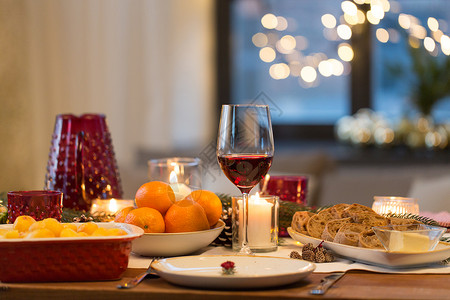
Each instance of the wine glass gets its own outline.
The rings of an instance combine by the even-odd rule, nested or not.
[[[222,170],[229,180],[241,190],[243,201],[243,224],[238,224],[243,227],[242,234],[242,243],[239,253],[249,255],[253,254],[248,244],[247,227],[248,229],[248,197],[250,190],[262,180],[268,171],[271,165],[274,152],[273,138],[269,107],[266,105],[222,105],[217,145],[217,151],[218,161]]]

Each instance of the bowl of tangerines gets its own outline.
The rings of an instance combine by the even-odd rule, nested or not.
[[[222,203],[216,194],[207,190],[195,190],[181,200],[177,201],[173,190],[169,184],[159,181],[152,181],[144,184],[137,190],[135,198],[135,205],[121,209],[116,215],[114,222],[131,224],[144,229],[144,235],[132,242],[132,252],[145,256],[174,256],[190,254],[208,245],[216,239],[224,228],[224,222],[220,219],[222,211]]]

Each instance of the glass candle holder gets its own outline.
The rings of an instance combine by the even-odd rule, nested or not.
[[[188,195],[189,195],[192,190],[201,188],[202,179],[201,168],[201,160],[198,158],[174,157],[173,158],[153,159],[148,161],[148,177],[150,181],[160,181],[169,183],[174,191],[177,201],[181,200]]]
[[[265,196],[253,195],[249,197],[248,208],[248,225],[247,229],[248,243],[251,250],[255,252],[268,252],[277,250],[278,240],[278,222],[279,200],[278,196]],[[233,251],[239,251],[242,243],[243,228],[241,227],[243,216],[242,217],[243,208],[242,197],[232,197],[232,245]]]
[[[401,197],[389,196],[375,196],[372,208],[374,211],[381,215],[384,215],[392,213],[395,214],[406,214],[408,213],[417,215],[419,212],[419,208],[418,199],[414,198]]]
[[[47,218],[54,218],[60,221],[62,216],[62,207],[63,195],[60,191],[40,190],[34,190],[32,191],[11,191],[7,193],[8,203],[8,219],[10,223],[14,223],[15,219],[19,216],[26,215],[33,217],[37,221]]]

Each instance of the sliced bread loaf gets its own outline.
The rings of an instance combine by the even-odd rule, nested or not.
[[[308,235],[307,227],[307,223],[310,218],[315,215],[314,213],[306,211],[297,211],[294,215],[291,224],[292,229],[293,229],[298,232],[304,234]]]
[[[333,241],[338,230],[345,224],[353,222],[351,218],[340,218],[342,219],[337,219],[331,220],[326,223],[325,227],[321,236],[322,239],[328,241]]]
[[[360,233],[358,237],[358,245],[359,247],[368,248],[380,249],[384,248],[382,244],[376,235],[373,230],[368,230]]]
[[[334,239],[333,242],[352,246],[358,246],[359,240],[359,235],[361,232],[369,230],[370,228],[369,226],[362,224],[353,223],[349,223],[341,226],[341,227],[336,234]]]
[[[327,222],[333,219],[334,219],[334,217],[330,210],[332,208],[328,208],[324,210],[313,216],[309,219],[306,227],[307,229],[308,235],[309,235],[316,238],[321,238],[323,232]]]

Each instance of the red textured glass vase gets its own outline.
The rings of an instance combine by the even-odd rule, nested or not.
[[[105,116],[100,114],[86,114],[79,116],[68,114],[57,115],[50,150],[45,181],[45,188],[49,190],[57,190],[63,192],[63,207],[86,211],[90,210],[92,199],[123,198],[120,178],[110,135]]]

